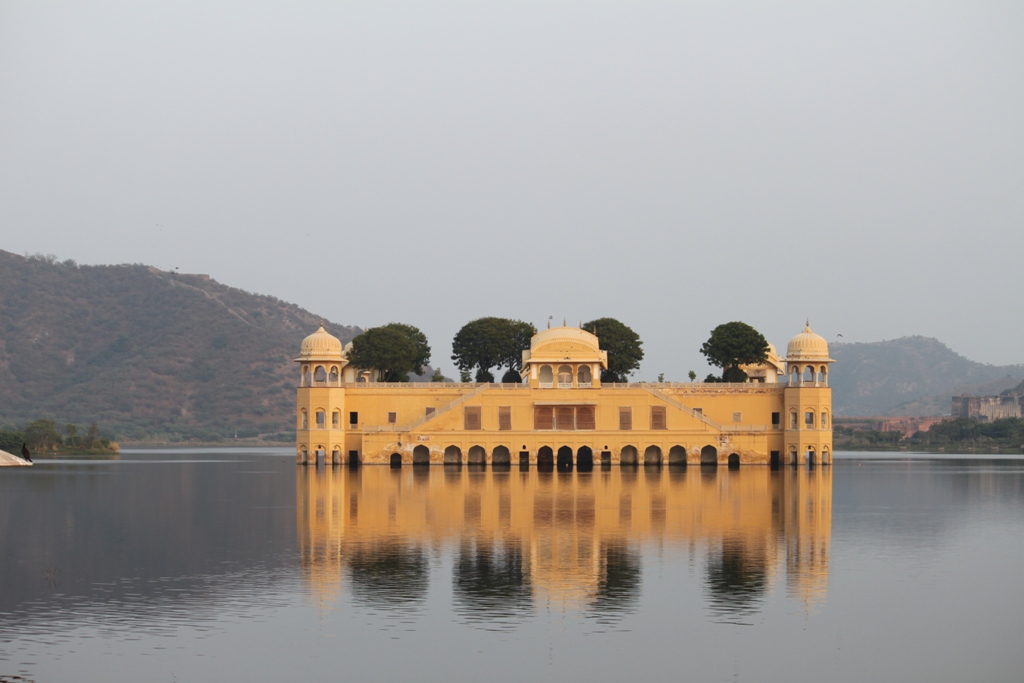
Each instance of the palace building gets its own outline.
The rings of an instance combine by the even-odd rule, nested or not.
[[[532,337],[530,349],[523,352],[522,383],[374,382],[372,374],[351,366],[340,340],[326,332],[322,326],[302,342],[297,397],[297,463],[418,465],[445,464],[586,467],[605,464],[638,465],[739,465],[830,464],[832,449],[831,390],[828,382],[830,359],[827,342],[808,327],[790,340],[784,360],[771,348],[766,364],[744,368],[751,380],[745,383],[601,383],[601,370],[607,368],[607,352],[600,350],[598,338],[582,329],[562,326],[544,330]]]

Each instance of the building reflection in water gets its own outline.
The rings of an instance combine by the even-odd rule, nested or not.
[[[298,469],[297,521],[302,568],[315,593],[327,602],[340,596],[344,586],[354,602],[376,609],[408,611],[426,601],[433,556],[452,555],[453,608],[465,621],[515,625],[539,606],[583,612],[604,621],[616,621],[636,608],[640,591],[644,547],[677,547],[704,558],[704,582],[709,613],[714,620],[741,622],[758,612],[765,593],[781,579],[791,597],[810,605],[823,599],[827,586],[831,512],[831,468],[713,470],[654,468],[600,470],[589,473],[418,468]]]

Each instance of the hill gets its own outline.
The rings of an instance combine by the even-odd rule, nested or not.
[[[321,318],[293,304],[228,287],[202,275],[176,274],[141,265],[83,266],[42,257],[23,257],[0,250],[0,425],[14,426],[42,417],[84,425],[96,421],[119,439],[217,439],[236,435],[243,437],[294,430],[294,391],[298,375],[293,362],[302,339],[317,328]],[[328,330],[346,343],[361,330],[324,321]]]
[[[833,408],[837,416],[886,415],[940,415],[950,413],[952,395],[967,393],[993,396],[1024,381],[1024,365],[994,366],[972,361],[954,352],[936,339],[919,336],[912,336],[889,341],[866,343],[830,343],[830,353],[837,361],[833,367],[830,382],[833,388]]]

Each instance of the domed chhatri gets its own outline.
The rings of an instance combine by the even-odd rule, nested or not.
[[[795,336],[789,341],[787,349],[787,360],[805,360],[830,361],[828,345],[825,339],[812,331],[808,321],[803,332]]]
[[[296,361],[329,360],[341,360],[343,352],[341,341],[326,331],[322,320],[318,330],[304,339],[301,345],[300,357]]]

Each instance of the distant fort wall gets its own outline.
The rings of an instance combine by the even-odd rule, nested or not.
[[[957,418],[968,418],[986,422],[1006,418],[1017,418],[1024,417],[1024,396],[978,396],[962,395],[952,397],[952,417]]]

